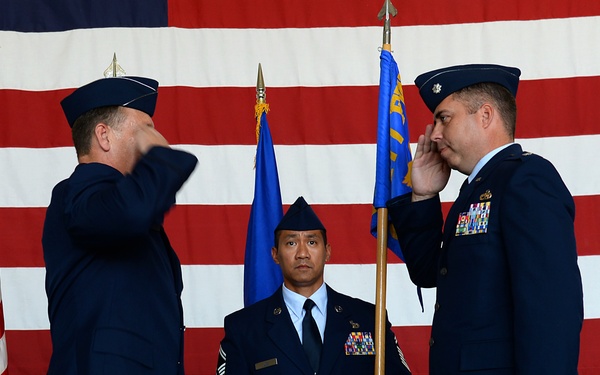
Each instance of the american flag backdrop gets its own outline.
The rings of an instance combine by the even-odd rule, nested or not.
[[[177,206],[166,217],[165,228],[183,264],[186,335],[185,357],[187,374],[214,374],[224,315],[243,307],[243,271],[245,240],[254,188],[254,159],[256,148],[254,106],[258,63],[262,65],[270,108],[269,123],[276,154],[284,209],[302,194],[327,226],[333,254],[325,272],[327,282],[337,290],[374,302],[376,241],[370,233],[376,153],[379,62],[383,23],[376,18],[383,0],[101,0],[0,0],[0,273],[10,375],[44,374],[51,352],[41,239],[43,221],[53,185],[69,176],[77,162],[69,129],[58,102],[75,88],[101,77],[115,54],[127,74],[153,77],[161,83],[154,124],[174,146],[193,152],[199,159],[198,167],[179,194]],[[432,117],[420,99],[412,80],[420,73],[448,65],[468,63],[495,63],[520,67],[523,73],[517,100],[519,109],[516,135],[524,149],[541,154],[554,163],[575,198],[579,261],[584,283],[585,320],[581,336],[580,375],[600,374],[600,170],[596,151],[600,150],[600,122],[595,118],[600,95],[600,0],[393,0],[400,13],[392,21],[392,50],[402,75],[412,145]],[[402,261],[388,253],[387,307],[389,316],[413,374],[427,374],[428,342],[435,290],[423,290],[424,314]],[[447,211],[464,177],[454,172],[442,196]]]

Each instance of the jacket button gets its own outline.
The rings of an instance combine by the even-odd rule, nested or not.
[[[444,268],[441,268],[440,273],[442,276],[445,276],[447,273],[448,272],[446,267],[442,267]]]
[[[436,302],[434,306],[435,311],[439,310],[440,306],[440,304]]]
[[[430,347],[434,345],[434,340],[432,336],[429,341],[429,345]]]

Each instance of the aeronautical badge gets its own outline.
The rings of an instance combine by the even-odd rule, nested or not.
[[[349,335],[345,344],[345,355],[375,355],[375,347],[371,332],[351,332]]]
[[[485,202],[475,203],[471,204],[468,212],[459,213],[458,222],[456,228],[455,236],[459,236],[476,234],[487,233],[491,204],[491,202],[487,201]]]

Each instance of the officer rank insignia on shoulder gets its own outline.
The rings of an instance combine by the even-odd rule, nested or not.
[[[471,204],[468,212],[459,213],[458,222],[456,228],[455,236],[460,236],[476,234],[487,233],[490,211],[491,201],[476,203]]]
[[[351,332],[349,335],[345,344],[345,355],[375,355],[375,347],[371,332]]]

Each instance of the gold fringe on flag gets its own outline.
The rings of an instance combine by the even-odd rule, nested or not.
[[[258,145],[258,143],[260,132],[260,124],[261,118],[263,113],[268,113],[269,111],[269,105],[264,102],[260,102],[255,105],[256,130],[256,140]]]
[[[269,111],[269,106],[266,102],[265,104],[264,99],[258,101],[255,106],[256,129],[256,141],[258,146],[260,132],[261,122],[261,118],[263,113],[268,113]],[[256,167],[256,156],[255,154],[254,163],[254,170]]]

